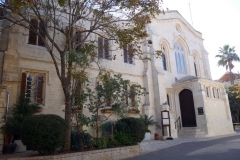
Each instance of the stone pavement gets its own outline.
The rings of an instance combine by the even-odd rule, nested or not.
[[[208,141],[222,138],[229,137],[233,136],[240,135],[240,131],[238,131],[234,134],[219,136],[210,137],[196,138],[176,138],[173,140],[168,140],[162,141],[158,140],[142,141],[140,144],[140,154],[143,154],[151,152],[158,150],[164,149],[170,147],[184,143],[191,142],[195,142]],[[238,159],[240,160],[240,158]]]
[[[201,138],[194,138],[187,140],[182,138],[176,139],[176,142],[171,141],[162,141],[163,145],[158,142],[159,143],[157,148],[157,144],[152,143],[150,147],[150,141],[149,143],[149,147],[146,147],[146,143],[140,147],[143,149],[146,148],[152,148],[152,150],[148,149],[148,153],[144,154],[143,155],[144,152],[139,156],[127,159],[128,160],[184,160],[240,160],[240,134],[238,133],[237,133],[233,135],[215,137]],[[152,151],[155,150],[157,151]]]

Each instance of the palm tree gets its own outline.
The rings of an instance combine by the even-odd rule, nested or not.
[[[220,46],[219,53],[221,53],[221,54],[214,56],[220,58],[220,60],[218,62],[218,66],[222,66],[227,68],[225,69],[228,70],[229,68],[230,74],[230,79],[232,85],[234,81],[233,80],[232,74],[232,70],[234,67],[235,66],[231,63],[234,61],[239,62],[240,60],[239,56],[235,53],[235,47],[230,48],[230,46],[228,45],[224,45],[222,49]]]

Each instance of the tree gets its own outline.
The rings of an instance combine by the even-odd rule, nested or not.
[[[146,96],[148,93],[145,88],[141,87],[141,85],[133,84],[131,85],[129,80],[125,80],[123,79],[121,74],[116,74],[112,75],[108,72],[101,72],[99,76],[99,84],[96,88],[96,93],[95,93],[88,89],[89,95],[89,101],[85,104],[86,106],[92,114],[91,126],[96,130],[96,138],[98,138],[99,125],[106,121],[114,114],[119,116],[120,117],[127,117],[129,109],[133,108],[137,109],[138,105],[141,100],[141,96]],[[105,116],[100,116],[100,110],[104,111],[105,109],[109,109],[113,112]],[[131,99],[131,103],[127,101],[129,100],[127,99]]]
[[[235,47],[230,48],[230,46],[228,45],[224,45],[222,49],[220,46],[219,54],[220,52],[221,54],[214,56],[221,59],[218,62],[218,66],[222,66],[227,68],[225,69],[228,70],[229,68],[230,74],[230,79],[232,85],[234,82],[234,80],[232,74],[232,70],[234,67],[233,63],[231,62],[235,61],[238,62],[240,61],[239,57],[235,52]]]
[[[238,85],[233,85],[229,87],[227,91],[229,100],[230,108],[234,123],[235,122],[239,122],[240,110],[240,86]]]
[[[74,103],[75,88],[72,84],[73,81],[77,83],[83,79],[88,79],[87,69],[91,67],[100,67],[100,58],[115,59],[115,55],[110,56],[108,51],[117,49],[132,44],[130,56],[142,58],[146,57],[141,49],[142,44],[146,43],[147,32],[145,29],[146,25],[151,22],[151,18],[160,13],[159,6],[162,2],[158,0],[21,0],[8,0],[4,1],[2,0],[0,5],[3,9],[4,18],[11,23],[9,27],[19,26],[29,30],[29,39],[31,43],[36,44],[36,35],[38,38],[38,45],[44,46],[51,57],[56,70],[57,75],[61,82],[65,98],[65,119],[68,125],[66,129],[64,150],[70,150],[71,110]],[[115,45],[109,47],[109,41],[113,41]],[[96,34],[100,39],[94,39]],[[102,56],[104,52],[105,57]],[[64,41],[58,41],[66,39]]]

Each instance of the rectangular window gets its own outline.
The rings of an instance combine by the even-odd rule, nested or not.
[[[131,45],[125,45],[123,48],[124,59],[124,63],[134,64],[133,63],[133,50]]]
[[[109,40],[104,38],[98,37],[98,57],[102,59],[110,59],[109,50]]]
[[[36,45],[45,47],[44,39],[45,41],[45,28],[43,23],[42,22],[38,22],[38,20],[36,19],[31,19],[30,22],[30,26],[29,35],[28,44]]]
[[[210,88],[206,87],[206,96],[209,97],[210,97],[209,94],[209,89]]]
[[[213,94],[213,98],[217,98],[215,96],[215,89],[213,88],[212,90]]]
[[[217,98],[220,98],[219,93],[219,89],[217,89]]]
[[[40,104],[43,104],[43,98],[44,80],[45,75],[38,73],[34,73],[24,72],[22,73],[21,90],[21,95],[25,98],[30,98],[32,102]]]

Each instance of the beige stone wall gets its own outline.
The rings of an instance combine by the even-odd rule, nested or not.
[[[7,86],[5,85],[0,85],[0,127],[5,124],[4,120],[4,116],[6,112],[7,95],[6,90],[7,90]],[[3,138],[4,138],[3,135],[3,133],[2,135],[0,131],[0,154],[2,154]]]
[[[148,96],[142,98],[139,108],[140,112],[144,111],[143,104],[147,104],[148,108],[146,113],[150,116],[154,116],[154,120],[161,123],[161,118],[160,114],[162,104],[166,102],[168,93],[171,103],[170,108],[172,119],[172,123],[180,116],[179,101],[178,94],[182,89],[187,88],[192,90],[194,96],[195,108],[200,107],[208,106],[208,102],[204,100],[204,90],[200,90],[198,82],[194,83],[186,82],[180,88],[175,88],[176,79],[180,79],[188,75],[195,75],[194,62],[196,62],[198,77],[204,79],[211,79],[211,76],[208,59],[208,53],[204,48],[202,34],[189,25],[183,17],[176,11],[170,11],[163,15],[157,16],[147,28],[149,36],[146,40],[151,39],[154,44],[142,46],[145,54],[151,61],[135,59],[133,64],[124,63],[123,56],[123,50],[119,49],[111,52],[111,55],[116,55],[116,60],[102,60],[100,65],[114,73],[121,73],[124,79],[128,79],[132,83],[136,83],[146,87],[149,92]],[[53,113],[64,117],[64,96],[61,85],[51,58],[49,54],[45,48],[28,44],[28,30],[16,26],[11,28],[9,38],[9,48],[5,54],[3,72],[3,83],[7,85],[10,96],[10,107],[16,102],[20,94],[21,76],[22,72],[27,72],[40,73],[44,75],[44,100],[43,114]],[[177,73],[174,51],[174,42],[179,42],[183,47],[185,55],[187,74],[185,75]],[[167,71],[163,70],[161,58],[157,58],[151,54],[160,49],[163,44],[166,50]],[[97,66],[94,65],[88,70],[92,88],[96,87],[96,78],[98,74]],[[204,131],[206,131],[206,115],[198,116],[196,113],[197,125]],[[151,127],[152,135],[152,139],[155,132],[161,135],[161,131],[155,127]],[[61,43],[65,41],[65,38],[58,34],[56,43]],[[82,110],[86,115],[91,116],[87,109]],[[96,35],[91,35],[89,39],[97,39]],[[227,99],[221,105],[228,105]],[[113,116],[109,119],[120,119],[116,116]],[[109,43],[114,47],[116,47],[114,43]],[[172,125],[173,134],[174,132],[174,126]],[[57,57],[58,55],[55,51]]]
[[[54,160],[76,160],[117,160],[124,159],[137,156],[139,155],[139,145],[135,146],[130,146],[126,147],[114,148],[98,150],[82,152],[77,152],[73,153],[65,154],[50,156],[38,156],[26,157],[12,158],[8,158],[5,160],[37,160],[41,159]]]

